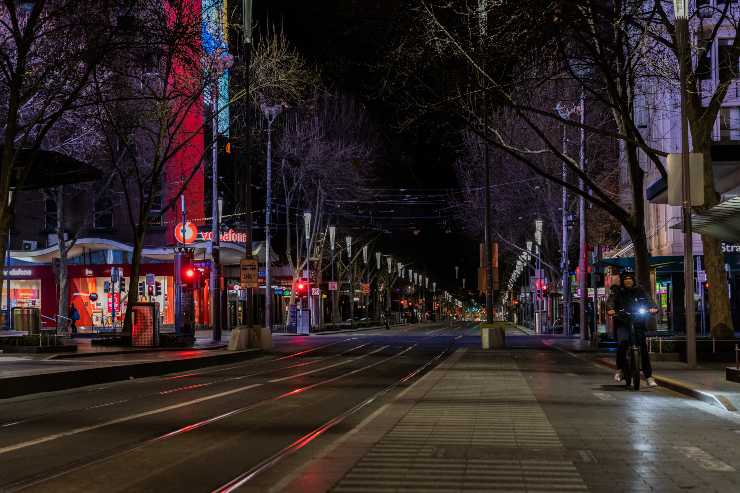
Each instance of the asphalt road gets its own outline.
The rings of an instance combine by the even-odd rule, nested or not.
[[[318,441],[329,428],[348,429],[377,406],[376,397],[390,395],[408,385],[448,355],[451,348],[476,331],[469,326],[424,325],[389,331],[375,331],[311,337],[276,337],[276,353],[244,362],[183,373],[29,396],[0,401],[0,491],[213,491],[267,468],[314,440]]]

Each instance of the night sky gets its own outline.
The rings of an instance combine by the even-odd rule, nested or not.
[[[381,65],[387,51],[392,45],[406,14],[402,0],[348,0],[318,1],[272,0],[268,2],[255,0],[253,13],[260,29],[269,24],[281,26],[291,42],[310,62],[318,67],[327,81],[338,90],[352,95],[364,102],[382,142],[381,154],[375,167],[377,182],[372,186],[399,191],[404,188],[418,202],[429,196],[437,197],[456,186],[453,164],[455,157],[455,135],[437,121],[427,122],[409,130],[400,130],[398,108],[391,102],[381,99],[378,94],[383,81]],[[399,255],[422,269],[448,289],[454,287],[454,265],[461,265],[461,277],[468,277],[468,287],[474,286],[478,261],[477,241],[463,235],[453,221],[447,221],[439,205],[422,204],[395,208],[397,215],[412,219],[387,219],[382,222],[386,232],[380,240],[381,251]],[[439,215],[440,219],[421,219]]]

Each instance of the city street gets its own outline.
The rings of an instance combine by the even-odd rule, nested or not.
[[[593,363],[591,354],[559,350],[555,339],[509,332],[510,350],[481,352],[475,325],[420,324],[397,329],[312,337],[276,337],[276,353],[244,362],[183,373],[0,401],[0,491],[265,491],[270,490],[307,491],[388,491],[405,490],[596,491],[737,491],[740,484],[740,451],[734,446],[740,434],[740,416],[660,388],[630,392],[612,382],[610,371]]]

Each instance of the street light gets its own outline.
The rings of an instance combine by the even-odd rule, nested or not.
[[[266,196],[265,219],[265,327],[272,331],[272,292],[271,285],[272,281],[270,263],[270,236],[272,200],[272,161],[271,138],[272,125],[283,109],[282,105],[268,105],[263,103],[260,107],[263,114],[267,122],[267,132],[268,136],[266,166]]]
[[[331,267],[332,283],[336,282],[335,278],[334,261],[335,253],[335,248],[336,226],[329,226],[330,247],[331,253]],[[335,297],[336,289],[331,290],[332,322],[336,322]]]
[[[688,0],[674,0],[675,30],[675,37],[679,58],[681,113],[681,147],[682,169],[682,208],[684,227],[684,299],[686,323],[687,351],[687,363],[690,368],[695,368],[697,364],[696,349],[696,338],[694,296],[694,273],[691,210],[691,191],[689,153],[689,141],[687,119],[687,65],[691,63],[688,52],[689,25],[688,20]]]

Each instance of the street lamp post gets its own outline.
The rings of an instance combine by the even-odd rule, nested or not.
[[[310,282],[311,275],[310,256],[310,245],[311,227],[312,213],[307,210],[304,214],[304,223],[306,258],[306,266],[304,276],[309,282],[310,289],[314,286]],[[306,294],[310,320],[315,324],[314,317],[314,302],[310,291]]]
[[[335,249],[335,244],[336,226],[329,226],[330,247],[331,255],[331,269],[332,283],[336,282],[335,277],[334,263]],[[330,290],[331,298],[331,319],[333,323],[337,322],[336,314],[335,297],[336,289]]]
[[[272,200],[272,157],[271,138],[272,124],[282,111],[282,105],[269,105],[262,103],[261,108],[267,122],[267,132],[268,138],[267,147],[266,170],[266,196],[265,219],[265,327],[272,331],[272,290],[271,286],[272,280],[271,276],[270,241],[270,236]]]
[[[684,297],[686,324],[687,350],[687,364],[691,369],[697,366],[696,346],[696,336],[694,298],[694,270],[691,213],[691,193],[688,126],[687,121],[687,65],[691,63],[688,51],[689,28],[688,13],[688,0],[674,0],[675,28],[675,36],[679,57],[681,113],[681,146],[682,168],[682,206],[684,229]]]
[[[346,243],[347,253],[349,265],[349,289],[350,325],[350,329],[353,325],[354,321],[354,263],[352,257],[352,236],[346,236]]]

